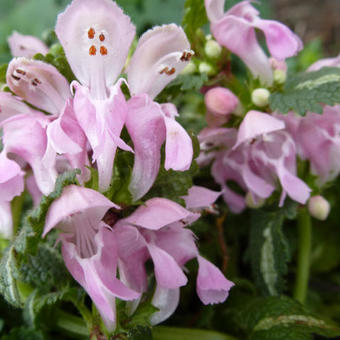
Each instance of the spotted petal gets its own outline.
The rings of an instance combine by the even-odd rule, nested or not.
[[[82,84],[90,88],[92,96],[98,99],[104,99],[107,95],[108,88],[112,86],[122,69],[125,63],[131,43],[135,34],[135,27],[132,25],[128,16],[124,15],[122,10],[118,7],[116,3],[110,0],[75,0],[58,17],[56,27],[56,33],[65,51],[66,56],[75,75]]]

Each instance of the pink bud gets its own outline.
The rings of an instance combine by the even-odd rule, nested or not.
[[[208,112],[214,115],[218,116],[222,116],[227,115],[235,111],[239,103],[238,98],[228,89],[221,87],[214,87],[206,92],[205,97],[205,102]]]

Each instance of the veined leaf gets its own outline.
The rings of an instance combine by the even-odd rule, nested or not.
[[[275,92],[271,94],[269,102],[273,111],[277,111],[280,113],[286,113],[292,110],[303,116],[309,111],[321,114],[322,112],[322,104],[333,105],[340,103],[340,68],[332,67],[325,67],[317,71],[301,73],[293,76],[286,82],[283,92]]]

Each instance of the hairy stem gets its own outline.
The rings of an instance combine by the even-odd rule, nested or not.
[[[294,298],[300,302],[304,303],[306,299],[308,289],[308,285],[310,270],[310,264],[311,242],[312,238],[311,223],[311,218],[306,208],[305,207],[300,209],[298,217],[298,248],[297,269],[295,285],[294,294]]]

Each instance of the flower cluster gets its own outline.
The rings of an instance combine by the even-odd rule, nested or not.
[[[297,160],[308,160],[310,164],[310,174],[316,176],[316,186],[320,188],[326,183],[336,178],[339,173],[339,126],[340,112],[339,107],[324,106],[322,115],[310,112],[303,117],[291,112],[287,115],[268,110],[270,89],[285,82],[287,69],[285,59],[295,55],[302,49],[302,42],[292,31],[279,22],[261,19],[258,12],[249,1],[242,1],[224,13],[224,0],[206,0],[205,4],[213,35],[217,42],[236,55],[247,65],[254,78],[259,78],[260,87],[254,89],[251,94],[251,110],[245,110],[237,96],[227,88],[216,85],[205,90],[206,119],[208,126],[201,131],[199,138],[201,145],[201,153],[197,161],[202,167],[212,163],[211,173],[217,183],[221,186],[224,199],[232,212],[239,213],[247,207],[255,208],[261,206],[277,189],[282,188],[278,206],[284,205],[286,196],[301,204],[305,204],[310,197],[312,190],[305,182],[305,178],[300,178],[297,169]],[[326,66],[339,67],[339,57],[321,60],[310,66],[309,71],[316,71]],[[271,56],[265,54],[256,40],[255,28],[262,30]],[[240,190],[232,189],[232,182],[238,186]],[[234,125],[235,116],[239,124]]]
[[[178,114],[175,106],[170,103],[159,104],[154,99],[167,84],[175,78],[188,63],[193,53],[184,31],[175,24],[156,27],[141,35],[132,57],[127,58],[135,35],[135,27],[117,5],[110,0],[74,0],[58,18],[55,30],[76,79],[69,83],[55,66],[32,58],[37,52],[45,54],[48,48],[37,39],[14,33],[9,40],[14,59],[9,63],[6,78],[9,92],[0,92],[0,105],[3,148],[0,155],[1,199],[1,234],[9,239],[13,236],[10,202],[27,188],[37,205],[41,197],[53,191],[58,174],[68,169],[80,169],[79,184],[65,187],[61,196],[52,203],[47,215],[43,237],[54,228],[60,229],[59,240],[62,245],[62,253],[66,266],[74,278],[87,292],[97,307],[108,329],[112,331],[116,327],[115,298],[131,301],[130,314],[136,309],[144,293],[148,290],[145,262],[152,260],[157,284],[151,303],[160,310],[152,316],[152,324],[161,322],[173,313],[179,301],[179,288],[188,282],[183,270],[186,263],[193,258],[198,259],[197,293],[204,304],[223,302],[227,298],[229,289],[233,286],[214,265],[199,255],[194,234],[185,227],[200,217],[199,210],[213,203],[220,194],[201,187],[193,187],[185,198],[186,208],[165,198],[151,198],[129,215],[122,219],[122,208],[103,195],[111,189],[114,159],[118,148],[133,155],[134,161],[129,188],[133,201],[137,202],[150,190],[160,169],[162,146],[165,142],[165,169],[180,171],[189,169],[193,156],[192,139],[176,120]],[[94,171],[98,173],[98,191],[85,187]],[[127,130],[130,140],[121,137],[123,127]],[[119,76],[127,62],[126,79]],[[123,86],[128,89],[129,94],[123,93]]]

